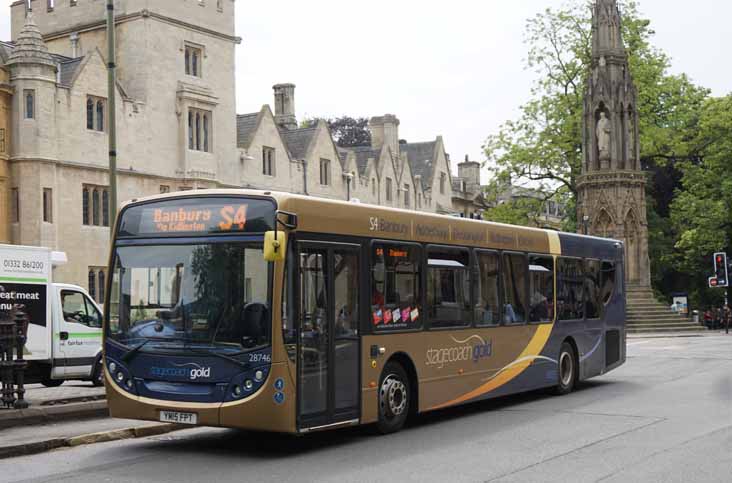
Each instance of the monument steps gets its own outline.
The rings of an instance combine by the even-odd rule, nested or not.
[[[651,289],[628,288],[627,292],[626,313],[626,328],[629,333],[661,333],[674,332],[693,333],[703,331],[704,327],[673,311],[665,304],[658,301]]]

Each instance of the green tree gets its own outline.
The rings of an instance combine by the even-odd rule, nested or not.
[[[302,122],[302,127],[311,127],[316,125],[318,121],[322,119],[327,123],[336,143],[340,147],[348,147],[367,146],[371,144],[371,134],[368,125],[368,118],[353,118],[349,116],[343,116],[336,118],[313,118],[307,119]]]
[[[692,289],[692,298],[701,304],[719,302],[723,293],[718,289],[707,289],[707,278],[712,275],[712,254],[720,250],[732,255],[732,176],[730,176],[732,164],[732,95],[721,98],[709,98],[701,108],[693,139],[687,140],[688,154],[678,165],[683,173],[682,189],[678,190],[671,206],[671,219],[677,235],[676,251],[667,255],[666,260],[674,264],[677,269],[689,274],[694,283]],[[732,289],[729,294],[732,300]]]
[[[548,9],[527,21],[525,38],[528,46],[527,67],[538,75],[529,101],[522,106],[519,118],[505,122],[498,132],[489,136],[484,145],[487,163],[498,179],[508,179],[529,185],[548,195],[566,195],[572,207],[576,202],[576,179],[581,174],[583,97],[591,62],[591,3],[581,0],[574,0],[566,7],[558,10]],[[697,122],[696,114],[708,94],[707,90],[694,86],[685,75],[672,75],[668,73],[670,62],[665,54],[651,45],[650,40],[654,33],[648,20],[640,17],[636,2],[620,1],[623,18],[623,37],[629,56],[629,66],[639,93],[638,105],[642,163],[648,164],[675,159],[675,153],[683,156],[687,149],[688,132]],[[575,227],[575,212],[571,210],[565,227],[572,231]],[[510,205],[501,209],[504,216]],[[525,208],[516,206],[519,213]]]

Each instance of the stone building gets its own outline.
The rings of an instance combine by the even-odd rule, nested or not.
[[[58,1],[26,0],[11,4],[12,42],[0,44],[0,77],[0,105],[7,102],[7,91],[13,92],[5,143],[7,155],[0,153],[0,188],[7,190],[8,214],[0,218],[0,235],[12,243],[47,246],[67,252],[70,262],[55,272],[56,279],[85,285],[101,301],[110,234],[109,227],[107,81],[106,59],[105,2],[97,0]],[[242,175],[236,142],[234,52],[240,41],[234,30],[235,0],[206,1],[188,0],[173,1],[121,0],[116,2],[119,75],[117,87],[118,187],[120,200],[174,190],[214,187],[240,186]]]
[[[275,111],[265,104],[259,112],[237,115],[237,139],[244,176],[241,181],[243,186],[262,189],[276,189],[326,198],[356,201],[400,208],[448,214],[454,213],[452,202],[452,177],[449,159],[441,135],[432,142],[409,143],[399,139],[399,120],[395,115],[388,114],[371,118],[369,125],[372,136],[371,145],[345,148],[336,146],[326,123],[320,120],[314,127],[299,128],[295,108],[295,86],[291,84],[278,84],[273,87]]]
[[[12,99],[14,90],[10,83],[10,74],[9,70],[5,64],[9,50],[6,44],[0,43],[0,243],[9,243],[11,240],[10,235],[9,224],[5,221],[9,219],[10,179],[9,159],[11,134],[10,129]]]
[[[116,0],[117,78],[118,195],[119,201],[162,192],[219,187],[249,187],[287,191],[445,213],[451,212],[452,185],[449,161],[441,136],[428,143],[399,144],[397,118],[388,115],[372,118],[373,146],[340,150],[324,122],[308,129],[299,129],[295,118],[294,85],[275,86],[275,112],[265,105],[258,113],[236,116],[234,50],[241,41],[235,33],[235,0]],[[0,42],[0,242],[46,246],[67,252],[69,263],[55,271],[56,280],[86,285],[96,298],[102,301],[110,237],[109,202],[106,43],[106,4],[100,0],[51,1],[24,0],[11,3],[11,42]]]
[[[464,161],[458,164],[458,176],[452,178],[453,184],[453,195],[452,202],[453,208],[457,215],[467,218],[483,219],[485,212],[497,203],[503,203],[525,198],[543,201],[541,211],[533,216],[531,222],[540,228],[559,230],[566,216],[565,203],[551,199],[547,200],[546,194],[538,190],[507,184],[500,188],[497,200],[489,200],[486,196],[487,186],[481,185],[480,176],[481,163],[470,161],[467,155]]]
[[[590,234],[619,239],[625,241],[626,278],[631,288],[650,288],[650,267],[648,251],[648,234],[645,192],[646,176],[640,165],[640,157],[637,94],[628,65],[628,58],[621,35],[621,19],[616,0],[597,0],[594,9],[592,33],[592,64],[585,96],[583,126],[583,159],[582,174],[578,179],[578,219],[581,231],[583,223]]]

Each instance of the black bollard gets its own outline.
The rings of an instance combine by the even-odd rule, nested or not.
[[[4,317],[0,321],[0,379],[2,382],[2,403],[5,408],[12,408],[15,401],[14,384],[14,376],[13,378],[14,367],[13,356],[15,340],[15,321]]]
[[[25,391],[24,384],[24,377],[27,366],[27,361],[25,361],[23,352],[27,338],[29,319],[28,315],[22,310],[18,310],[15,317],[16,349],[16,359],[14,365],[17,398],[14,403],[14,409],[24,409],[28,408],[29,404],[24,398]]]

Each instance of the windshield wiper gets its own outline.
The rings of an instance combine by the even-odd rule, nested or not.
[[[204,355],[218,357],[225,360],[232,362],[244,368],[248,368],[249,364],[247,363],[226,355],[217,352],[205,350],[198,350],[190,348],[186,349],[191,353],[199,355]]]
[[[141,343],[134,347],[124,346],[130,350],[122,356],[122,361],[126,363],[130,362],[140,350],[144,346],[153,340],[158,341],[162,341],[177,340],[173,338],[159,338],[149,338],[145,340]]]
[[[129,363],[139,351],[140,349],[152,340],[153,339],[146,339],[146,340],[136,346],[132,348],[126,353],[122,356],[122,361],[126,363]]]

